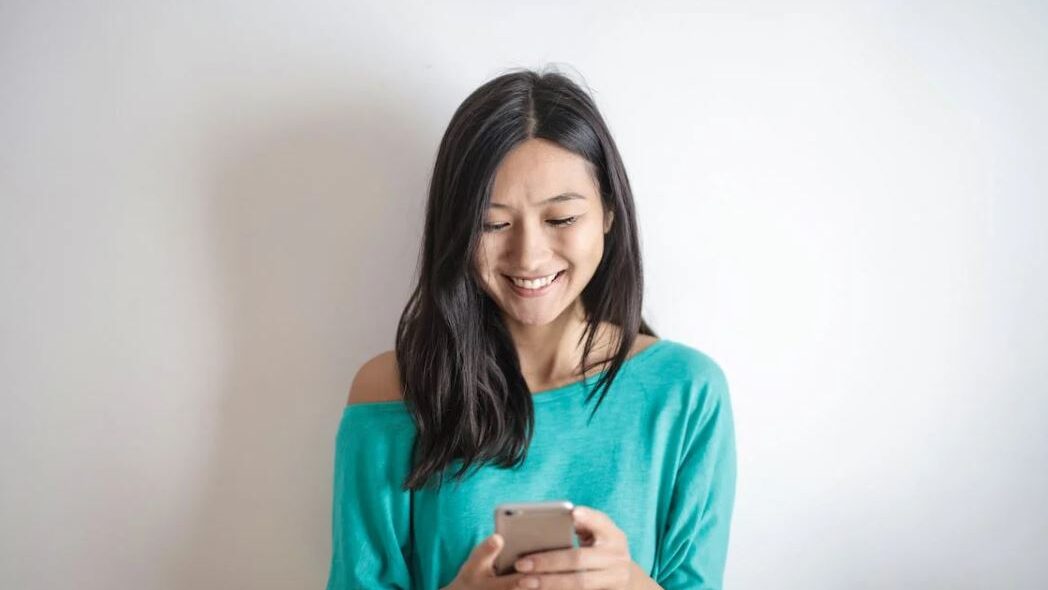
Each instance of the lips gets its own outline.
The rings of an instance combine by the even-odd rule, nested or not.
[[[510,277],[509,275],[504,275],[511,289],[518,295],[522,297],[536,297],[544,295],[560,284],[566,271],[562,270],[556,273],[553,279],[546,285],[537,289],[529,289],[517,286]]]

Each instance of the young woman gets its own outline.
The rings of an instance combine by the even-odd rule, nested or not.
[[[619,152],[591,97],[561,73],[512,70],[478,87],[457,109],[441,141],[431,181],[417,284],[398,324],[395,348],[368,360],[356,373],[336,437],[332,558],[327,589],[446,589],[574,588],[695,590],[721,587],[735,490],[736,462],[732,415],[725,375],[713,358],[681,342],[658,338],[642,317],[642,263],[632,193]],[[493,532],[493,508],[499,503],[571,500],[579,547],[535,554],[514,573],[496,577],[492,565],[505,541]]]

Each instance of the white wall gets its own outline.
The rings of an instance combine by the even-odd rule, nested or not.
[[[14,589],[317,588],[328,568],[332,442],[350,379],[362,360],[393,344],[393,328],[409,289],[421,228],[426,185],[439,139],[455,107],[475,87],[508,67],[557,63],[584,76],[618,141],[636,191],[647,275],[646,315],[663,336],[688,342],[714,356],[730,376],[738,430],[740,478],[726,583],[731,588],[1044,588],[1048,482],[1048,283],[1048,171],[1048,13],[1042,3],[832,3],[783,10],[778,3],[610,2],[545,3],[424,2],[7,2],[0,9],[0,587]]]

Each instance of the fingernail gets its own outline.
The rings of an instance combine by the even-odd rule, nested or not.
[[[521,583],[521,585],[527,588],[537,588],[539,584],[538,580],[534,578],[525,578]]]
[[[530,571],[533,566],[533,562],[528,559],[523,559],[516,562],[515,566],[518,571]]]

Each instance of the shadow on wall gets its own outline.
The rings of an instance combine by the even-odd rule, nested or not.
[[[370,80],[358,93],[323,107],[304,103],[294,110],[248,117],[239,112],[233,129],[224,120],[207,131],[213,142],[206,147],[210,233],[213,237],[213,282],[224,307],[225,357],[214,360],[224,369],[215,409],[201,419],[214,423],[212,440],[202,442],[201,480],[185,492],[187,502],[184,526],[171,544],[170,588],[317,588],[326,582],[330,556],[331,490],[334,437],[352,376],[364,359],[393,347],[395,326],[411,285],[421,233],[427,186],[441,131],[423,132],[416,97],[433,93],[401,86],[405,81]],[[327,97],[331,93],[302,91],[301,96]]]

